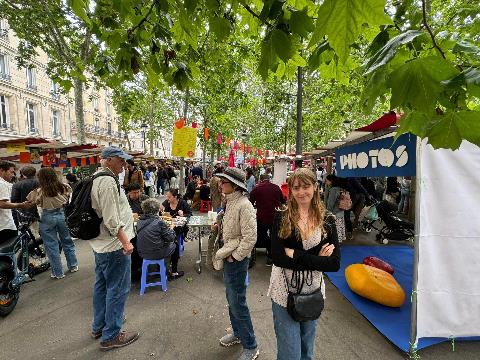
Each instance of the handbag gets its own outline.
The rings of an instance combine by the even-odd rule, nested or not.
[[[307,276],[303,270],[300,275],[300,271],[293,271],[291,282],[293,288],[293,282],[295,281],[298,286],[301,277],[301,283],[296,294],[289,290],[287,280],[284,269],[282,269],[283,274],[288,295],[287,298],[287,311],[294,321],[301,322],[315,320],[319,318],[324,308],[324,298],[321,290],[323,281],[323,274],[322,276],[320,286],[317,290],[309,294],[301,294],[305,281],[309,286],[313,281],[313,274],[311,270],[307,271]],[[308,278],[310,274],[310,284],[308,284]]]

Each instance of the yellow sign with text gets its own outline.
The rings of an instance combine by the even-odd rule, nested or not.
[[[25,152],[26,150],[26,148],[25,143],[12,143],[10,144],[6,144],[6,148],[8,153],[16,153]]]
[[[183,127],[179,129],[176,127],[174,127],[173,137],[172,152],[172,156],[180,157],[184,157],[191,158],[195,156],[196,143],[197,139],[197,129],[195,128]]]

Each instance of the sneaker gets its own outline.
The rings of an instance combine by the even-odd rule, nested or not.
[[[91,333],[91,337],[94,339],[99,339],[102,335],[102,331],[103,331],[102,329],[95,332],[96,331],[93,331]],[[124,315],[123,319],[123,323],[127,322],[126,321],[126,316]]]
[[[183,276],[184,276],[184,271],[178,271],[177,273],[173,274],[167,274],[167,279],[168,281],[172,281],[177,279]]]
[[[119,335],[111,340],[103,342],[100,343],[100,348],[102,351],[106,351],[117,348],[123,347],[128,345],[136,341],[139,337],[139,333],[137,332],[133,332],[121,331]]]
[[[233,334],[227,334],[224,336],[219,340],[221,345],[225,347],[228,347],[236,344],[240,344],[241,343],[240,339]]]
[[[268,257],[267,256],[266,262],[266,266],[271,266],[273,265],[273,261],[272,258]]]
[[[61,276],[57,276],[53,274],[52,275],[51,273],[50,278],[55,279],[62,279],[66,276],[63,274]]]
[[[69,270],[71,273],[74,273],[78,271],[79,269],[79,267],[77,266],[74,267]]]
[[[243,350],[238,360],[254,360],[258,358],[259,352],[258,348],[254,348],[256,349],[243,349]]]

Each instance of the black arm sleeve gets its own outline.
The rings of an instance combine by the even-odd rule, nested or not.
[[[282,219],[281,211],[277,211],[275,215],[271,236],[271,252],[273,264],[278,267],[294,270],[304,270],[305,268],[293,259],[289,257],[285,254],[285,249],[284,240],[278,236]]]
[[[326,218],[325,228],[327,232],[327,236],[326,237],[317,248],[319,252],[322,246],[327,243],[335,245],[332,255],[328,256],[320,256],[318,254],[312,254],[306,251],[298,249],[294,250],[293,260],[305,270],[313,270],[331,272],[335,272],[339,270],[340,266],[340,249],[335,222],[335,217],[329,214]]]
[[[10,199],[12,203],[20,203],[21,201],[21,196],[20,187],[16,184],[14,184],[12,188],[11,195],[11,199]]]
[[[174,230],[172,230],[162,219],[159,223],[160,227],[160,236],[164,243],[170,243],[174,242],[176,238],[176,234]]]
[[[179,210],[181,210],[183,211],[183,215],[184,217],[188,217],[192,216],[192,212],[190,207],[186,201],[184,200],[180,200],[181,202]]]

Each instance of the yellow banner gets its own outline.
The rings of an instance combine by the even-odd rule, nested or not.
[[[12,144],[6,144],[6,148],[8,153],[17,153],[24,152],[26,151],[25,144],[26,143],[14,143]]]
[[[184,127],[180,128],[174,127],[173,137],[172,152],[172,156],[181,157],[186,157],[191,158],[195,156],[196,143],[197,137],[197,128]]]

